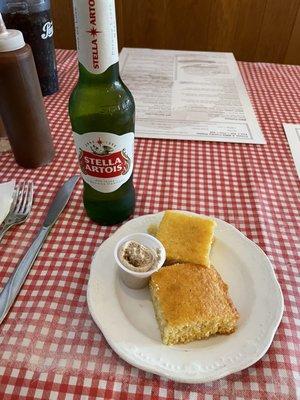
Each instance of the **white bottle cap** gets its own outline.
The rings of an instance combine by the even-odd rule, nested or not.
[[[1,14],[0,12],[0,52],[7,52],[16,50],[21,48],[25,46],[25,43],[23,35],[21,31],[15,30],[6,29],[6,27]]]

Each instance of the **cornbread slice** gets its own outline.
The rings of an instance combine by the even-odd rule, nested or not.
[[[150,225],[149,225],[147,229],[147,233],[155,237],[156,237],[158,229],[158,225],[156,224],[152,224]]]
[[[212,335],[217,333],[224,334],[229,334],[235,331],[239,315],[232,302],[228,294],[228,287],[222,280],[220,276],[213,267],[209,268],[193,264],[177,264],[165,267],[152,275],[150,281],[150,289],[153,305],[160,330],[163,343],[167,345],[190,342],[195,340],[207,338]]]
[[[214,220],[186,214],[176,211],[168,211],[165,212],[158,229],[156,237],[162,242],[166,250],[167,260],[167,264],[178,262],[188,262],[208,266],[210,265],[209,256],[215,228],[216,224]]]

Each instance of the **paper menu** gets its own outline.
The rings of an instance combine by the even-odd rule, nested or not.
[[[296,124],[284,123],[283,125],[288,141],[294,161],[298,176],[300,179],[300,124]]]
[[[123,48],[120,57],[120,69],[122,78],[131,90],[136,102],[136,137],[216,141],[261,144],[266,143],[257,121],[249,98],[236,62],[232,53],[197,52],[185,51]]]

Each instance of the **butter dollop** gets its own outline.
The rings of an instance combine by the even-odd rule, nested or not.
[[[123,265],[130,270],[137,272],[146,272],[153,268],[157,266],[160,256],[159,251],[145,246],[133,240],[131,240],[124,243],[120,249],[119,258]]]

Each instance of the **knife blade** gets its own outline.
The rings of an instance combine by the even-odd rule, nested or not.
[[[60,188],[50,206],[42,227],[37,236],[10,277],[0,294],[0,325],[10,309],[16,298],[32,266],[42,246],[52,227],[65,207],[69,199],[74,188],[80,177],[79,175],[75,175],[63,184],[64,185]]]
[[[58,217],[65,207],[76,184],[80,176],[79,175],[75,175],[67,181],[64,184],[60,189],[56,195],[49,208],[47,215],[43,224],[43,226],[48,227],[52,226],[54,224]]]

